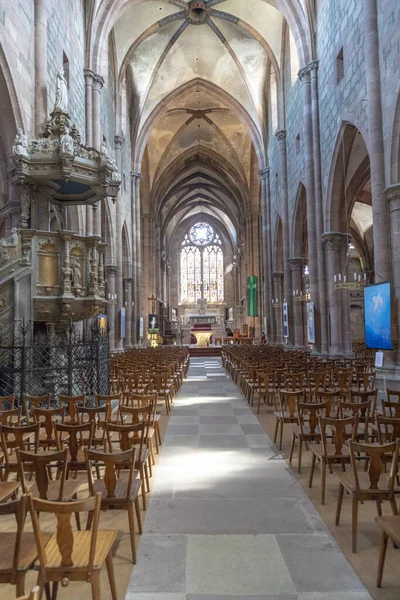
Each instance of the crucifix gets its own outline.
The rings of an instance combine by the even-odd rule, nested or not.
[[[150,297],[147,299],[152,301],[152,314],[156,314],[156,305],[157,299],[153,292],[152,297]]]

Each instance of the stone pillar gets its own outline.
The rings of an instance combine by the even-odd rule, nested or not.
[[[283,344],[283,310],[282,305],[278,307],[273,307],[274,314],[275,320],[275,337],[274,342],[277,344]],[[284,274],[283,272],[272,272],[273,282],[273,291],[274,293],[273,298],[275,302],[276,298],[281,305],[283,301],[282,291]]]
[[[86,123],[85,131],[86,143],[87,147],[92,147],[93,143],[92,103],[93,72],[89,69],[84,69],[85,85],[85,101]],[[92,206],[86,205],[86,236],[93,235],[93,211]]]
[[[340,291],[341,313],[342,343],[343,353],[347,355],[352,354],[351,328],[350,315],[350,289],[343,289]],[[346,274],[348,283],[352,278],[354,273],[348,273],[347,270],[348,250],[349,238],[347,234],[344,234],[339,253],[340,259],[340,272]]]
[[[110,327],[109,342],[110,352],[116,352],[116,333],[115,329],[116,313],[116,302],[112,299],[116,292],[115,289],[115,280],[118,273],[118,267],[115,265],[108,265],[106,267],[107,294],[107,298],[108,302],[107,309],[108,320]]]
[[[347,234],[340,232],[327,232],[322,235],[326,256],[326,271],[329,306],[328,310],[330,327],[330,354],[339,355],[343,354],[342,325],[341,296],[341,292],[335,289],[334,276],[341,273],[341,256],[342,248],[347,246],[347,242],[348,238]]]
[[[47,28],[48,13],[47,10],[47,0],[34,0],[34,23],[35,27],[34,42],[35,72],[35,132],[37,137],[43,133],[47,117],[47,47],[48,43]],[[61,68],[61,64],[57,68]]]
[[[139,318],[142,314],[141,311],[141,264],[140,266],[141,255],[140,246],[141,242],[140,235],[141,230],[140,221],[140,182],[143,176],[139,173],[131,172],[131,207],[132,229],[132,253],[133,275],[133,300],[134,304],[133,317],[133,343],[136,345],[139,341]]]
[[[274,332],[273,326],[272,297],[272,260],[271,237],[270,201],[269,192],[269,168],[258,171],[261,181],[261,195],[262,217],[262,235],[263,267],[264,283],[263,287],[264,307],[264,311],[267,321],[267,339],[270,344],[273,340]]]
[[[320,330],[321,352],[326,354],[328,350],[327,311],[326,285],[325,276],[325,259],[322,239],[321,237],[324,230],[323,219],[323,196],[322,192],[321,159],[320,122],[318,79],[318,61],[312,61],[309,65],[311,82],[312,118],[314,170],[315,201],[316,221],[316,236],[318,252],[318,268],[320,319]]]
[[[284,270],[283,289],[283,296],[288,305],[289,340],[288,338],[289,345],[293,342],[293,302],[291,280],[291,275],[289,263],[289,247],[290,243],[289,228],[288,188],[287,150],[286,141],[286,131],[282,130],[275,133],[279,143],[280,167],[281,210],[283,247],[283,266]]]
[[[319,287],[318,248],[316,214],[314,160],[313,134],[312,102],[310,73],[314,65],[312,64],[299,71],[299,77],[302,83],[304,100],[303,102],[304,112],[304,152],[305,174],[305,181],[307,205],[307,222],[308,238],[310,286],[311,299],[314,303],[315,315],[316,345],[316,350],[322,350],[321,335],[321,307]]]
[[[94,149],[101,150],[101,90],[104,84],[104,79],[100,75],[93,73],[92,92],[92,141]],[[98,203],[97,210],[94,211],[93,216],[93,235],[101,235],[101,203]]]
[[[304,303],[293,299],[293,317],[294,339],[294,346],[297,348],[304,348],[305,344],[304,333]],[[303,288],[303,280],[304,260],[301,258],[293,258],[289,260],[289,265],[292,277],[292,290],[299,290],[301,294],[306,291]]]
[[[384,148],[382,114],[381,86],[380,79],[379,48],[377,5],[377,0],[364,0],[362,4],[364,13],[364,40],[366,64],[367,109],[369,138],[369,146],[368,144],[370,163],[373,221],[374,259],[375,282],[391,281],[391,272],[389,234],[389,212],[385,194]]]
[[[399,342],[400,336],[400,321],[399,317],[400,313],[400,183],[389,187],[385,191],[389,206],[390,213],[391,235],[391,252],[393,275],[393,283],[392,294],[393,298],[392,305],[392,314],[393,318],[392,333],[392,339],[393,347],[396,353],[396,362],[399,362],[400,352],[400,346]]]
[[[123,350],[123,339],[121,338],[120,323],[120,312],[123,305],[123,288],[122,255],[122,227],[121,204],[121,188],[117,195],[115,204],[116,216],[116,230],[115,234],[116,238],[116,262],[119,269],[116,279],[115,285],[117,297],[116,314],[117,319],[116,328],[116,350]],[[124,139],[122,135],[117,135],[114,137],[115,149],[115,160],[120,174],[122,171],[122,147]]]
[[[133,312],[132,301],[133,303],[132,294],[132,278],[125,278],[123,281],[125,292],[125,298],[126,320],[126,327],[125,348],[132,348],[132,316]]]

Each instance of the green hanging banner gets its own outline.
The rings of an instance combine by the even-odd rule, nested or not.
[[[258,316],[257,295],[257,276],[249,276],[247,282],[247,295],[248,317],[254,317]]]

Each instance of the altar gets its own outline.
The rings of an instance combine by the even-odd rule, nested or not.
[[[198,347],[205,347],[209,346],[212,342],[212,337],[214,333],[212,330],[210,322],[204,325],[200,324],[195,324],[191,332],[191,344],[197,344]]]

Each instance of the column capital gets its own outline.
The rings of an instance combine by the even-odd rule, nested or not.
[[[300,257],[294,257],[296,258],[292,258],[288,259],[288,264],[292,272],[301,271],[303,270],[305,262],[306,262],[304,258]]]
[[[317,60],[313,60],[315,61],[312,61],[307,65],[303,68],[299,70],[298,74],[298,78],[302,81],[308,75],[312,72],[317,71],[318,69],[319,61]]]
[[[119,267],[116,265],[105,265],[106,276],[109,277],[115,277],[118,273],[119,271]]]
[[[123,135],[115,135],[114,138],[115,150],[120,150],[122,147],[123,143],[125,139]]]
[[[393,200],[394,201],[400,201],[400,183],[396,183],[398,184],[391,185],[387,187],[384,191],[385,194],[387,199],[391,204]]]
[[[348,243],[349,239],[349,234],[342,232],[327,232],[322,234],[321,238],[324,245],[326,251],[339,251],[346,247]]]
[[[104,78],[100,75],[96,73],[92,70],[85,67],[84,72],[85,79],[90,80],[94,83],[96,83],[99,90],[104,86],[105,82]]]
[[[270,170],[268,166],[267,168],[266,168],[259,170],[259,173],[258,173],[261,180],[266,180],[269,176]]]
[[[142,174],[137,172],[131,171],[130,175],[132,180],[137,181],[143,180],[141,179],[143,178]]]
[[[277,131],[275,135],[276,135],[277,138],[279,143],[281,143],[285,141],[287,136],[287,134],[286,130],[279,130],[281,131]]]

